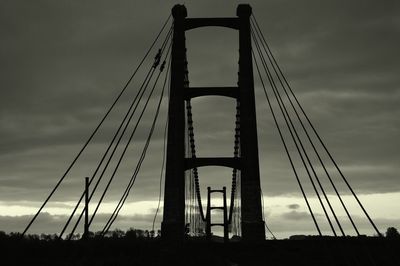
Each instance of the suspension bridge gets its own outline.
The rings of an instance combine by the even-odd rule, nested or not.
[[[112,227],[135,185],[155,131],[163,101],[167,101],[169,109],[163,132],[163,159],[160,168],[160,191],[164,180],[163,220],[161,226],[161,237],[168,242],[182,242],[186,234],[210,238],[215,227],[222,227],[225,242],[229,241],[230,235],[240,236],[243,241],[254,242],[265,240],[266,234],[272,234],[267,225],[264,213],[260,178],[255,98],[255,88],[263,91],[265,98],[264,104],[269,109],[288,160],[293,173],[293,180],[298,186],[308,210],[316,235],[322,236],[321,222],[326,223],[334,237],[363,234],[343,198],[343,194],[349,194],[355,199],[365,218],[379,237],[381,234],[312,122],[279,65],[249,5],[242,4],[237,7],[237,16],[228,18],[188,18],[186,7],[182,5],[175,5],[139,64],[94,130],[48,195],[23,232],[27,234],[45,207],[62,187],[73,168],[79,167],[79,159],[93,142],[93,138],[104,128],[105,120],[110,119],[110,114],[121,102],[128,90],[132,89],[135,94],[121,117],[112,137],[105,147],[96,166],[88,175],[86,185],[66,221],[60,225],[59,239],[70,239],[79,227],[83,227],[86,237],[115,178],[127,178],[126,187],[121,192],[117,203],[101,231],[101,236],[105,236]],[[203,27],[216,26],[238,31],[239,35],[238,76],[236,87],[190,87],[189,78],[185,33]],[[196,157],[195,124],[191,102],[194,97],[219,96],[232,98],[236,103],[233,145],[232,157]],[[199,168],[208,166],[230,167],[232,171],[229,196],[225,187],[207,188],[207,201],[201,197],[201,180]],[[139,129],[144,127],[148,131],[145,143],[131,175],[127,177],[118,176],[118,172],[126,156],[128,148],[135,145],[133,140]],[[315,208],[309,201],[309,197],[316,197],[323,212],[324,221],[316,219]],[[152,106],[155,111],[150,125],[143,124],[143,116]],[[219,192],[222,196],[221,207],[211,204],[211,195]],[[145,69],[146,74],[137,87],[132,85],[139,71]],[[218,210],[223,212],[223,222],[214,224],[212,217]],[[333,197],[341,203],[338,207],[331,203]],[[343,223],[351,223],[351,230],[345,230]],[[255,86],[253,74],[258,78],[260,86]],[[90,205],[95,195],[98,199],[95,205]],[[153,227],[160,207],[161,193]],[[344,211],[345,216],[337,215],[338,211]],[[151,99],[157,99],[153,107]],[[154,60],[148,60],[154,54]],[[334,192],[328,196],[328,191]]]

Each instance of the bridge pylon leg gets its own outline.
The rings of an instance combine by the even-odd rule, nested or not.
[[[265,229],[262,214],[259,165],[256,116],[254,88],[251,40],[250,18],[252,11],[251,7],[246,4],[240,4],[237,9],[237,15],[239,18],[239,89],[240,113],[240,155],[242,164],[241,173],[241,210],[242,237],[244,241],[260,241],[265,239]]]
[[[185,70],[186,56],[185,41],[184,20],[187,14],[186,9],[183,5],[175,5],[172,12],[174,19],[173,41],[171,55],[171,73],[169,103],[168,138],[167,147],[166,170],[163,221],[161,227],[163,240],[173,243],[182,242],[184,238],[185,218],[184,212],[185,210],[185,172],[184,164],[185,154],[185,123],[184,90]]]

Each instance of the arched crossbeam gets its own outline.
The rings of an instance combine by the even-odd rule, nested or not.
[[[238,30],[239,28],[239,22],[238,18],[186,18],[185,21],[185,28],[183,29],[187,30],[185,31],[201,27],[212,26],[217,26],[230,28]]]
[[[240,162],[240,158],[226,157],[200,157],[195,158],[185,158],[185,170],[187,170],[204,166],[221,166],[228,167],[240,170],[241,166]]]
[[[221,96],[230,97],[235,99],[239,98],[238,97],[239,90],[238,87],[188,87],[190,88],[185,88],[185,99],[188,100],[192,98],[203,96]]]

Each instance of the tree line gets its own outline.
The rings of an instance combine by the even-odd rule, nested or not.
[[[120,229],[111,230],[107,232],[103,237],[101,231],[95,232],[89,232],[88,238],[94,239],[98,239],[105,238],[109,239],[146,240],[153,240],[161,238],[161,230],[153,231],[155,230],[146,230],[131,228],[127,229],[129,230],[124,231]],[[58,240],[58,234],[48,234],[42,233],[40,234],[29,234],[24,236],[24,239],[28,240],[45,241],[51,241]],[[0,240],[4,240],[21,239],[21,233],[15,232],[7,233],[3,231],[0,231]],[[384,236],[388,239],[400,239],[400,234],[396,227],[388,227]],[[72,240],[78,240],[82,239],[83,235],[79,233],[71,235],[67,235],[66,239],[70,238]]]
[[[95,232],[89,232],[88,237],[94,239],[106,238],[111,239],[141,239],[146,240],[153,239],[157,239],[161,237],[161,230],[153,231],[155,230],[146,230],[131,228],[125,231],[120,229],[111,230],[107,232],[103,237],[101,231]],[[58,234],[50,234],[42,233],[40,234],[26,234],[23,238],[27,240],[32,240],[51,241],[58,240]],[[0,240],[13,239],[21,239],[22,234],[18,232],[7,233],[3,231],[0,231]],[[67,235],[65,239],[78,240],[83,238],[83,234],[78,233],[71,235]]]

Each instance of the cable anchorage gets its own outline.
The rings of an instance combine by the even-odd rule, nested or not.
[[[154,59],[153,68],[157,68],[158,64],[159,65],[161,58],[161,48],[160,48],[157,53]]]

